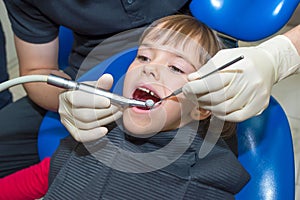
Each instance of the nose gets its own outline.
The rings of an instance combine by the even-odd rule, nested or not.
[[[159,80],[160,78],[159,66],[156,64],[146,64],[143,69],[143,73],[147,76],[152,76],[154,79]]]

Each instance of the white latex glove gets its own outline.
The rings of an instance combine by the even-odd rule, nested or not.
[[[189,75],[188,78],[190,82],[185,85],[183,89],[184,94],[191,97],[195,94],[201,107],[212,111],[214,115],[225,120],[239,122],[261,113],[268,105],[272,86],[280,80],[294,73],[299,71],[300,63],[300,58],[297,51],[291,42],[287,37],[281,35],[273,38],[255,47],[248,47],[222,50],[215,55],[210,61],[196,72]],[[244,59],[219,72],[201,80],[196,80],[201,76],[226,63],[240,56],[243,55]]]
[[[108,130],[105,126],[110,123],[121,117],[122,113],[119,107],[110,104],[110,100],[104,97],[99,96],[80,91],[68,91],[63,93],[59,97],[59,112],[62,124],[63,124],[74,138],[76,140],[80,142],[87,142],[95,140],[100,138],[107,134]],[[87,84],[92,85],[96,85],[100,88],[107,90],[111,88],[113,81],[112,76],[108,74],[104,74],[97,82],[84,82]]]

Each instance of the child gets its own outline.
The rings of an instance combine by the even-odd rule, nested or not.
[[[215,199],[234,199],[234,195],[249,181],[249,175],[239,163],[231,148],[235,151],[235,123],[224,123],[222,135],[206,157],[200,159],[198,155],[206,134],[212,134],[209,129],[211,112],[201,108],[191,100],[181,94],[170,98],[151,109],[135,107],[124,108],[122,119],[110,125],[110,132],[98,141],[86,143],[79,143],[70,137],[61,141],[61,144],[51,159],[49,175],[49,189],[44,199]],[[184,15],[176,15],[163,18],[155,22],[146,30],[141,38],[137,56],[128,69],[124,82],[123,93],[125,97],[141,100],[151,99],[156,102],[184,85],[187,81],[187,75],[195,71],[221,48],[219,41],[213,32],[207,27],[192,17]],[[223,139],[228,140],[227,145]]]

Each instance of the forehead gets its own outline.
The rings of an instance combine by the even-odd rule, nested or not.
[[[199,68],[200,64],[201,64],[200,59],[200,55],[204,55],[208,53],[206,51],[201,45],[201,44],[190,37],[177,32],[176,35],[169,32],[164,33],[166,34],[161,34],[157,35],[149,34],[144,37],[140,42],[140,48],[150,48],[164,50],[179,56],[183,58],[189,62],[197,68]]]

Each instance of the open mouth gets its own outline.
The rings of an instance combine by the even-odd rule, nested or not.
[[[133,95],[133,99],[138,100],[144,101],[149,100],[151,100],[155,103],[160,101],[161,99],[158,95],[149,89],[143,87],[139,87],[134,91]],[[136,107],[143,110],[149,110],[152,108],[142,107]]]

